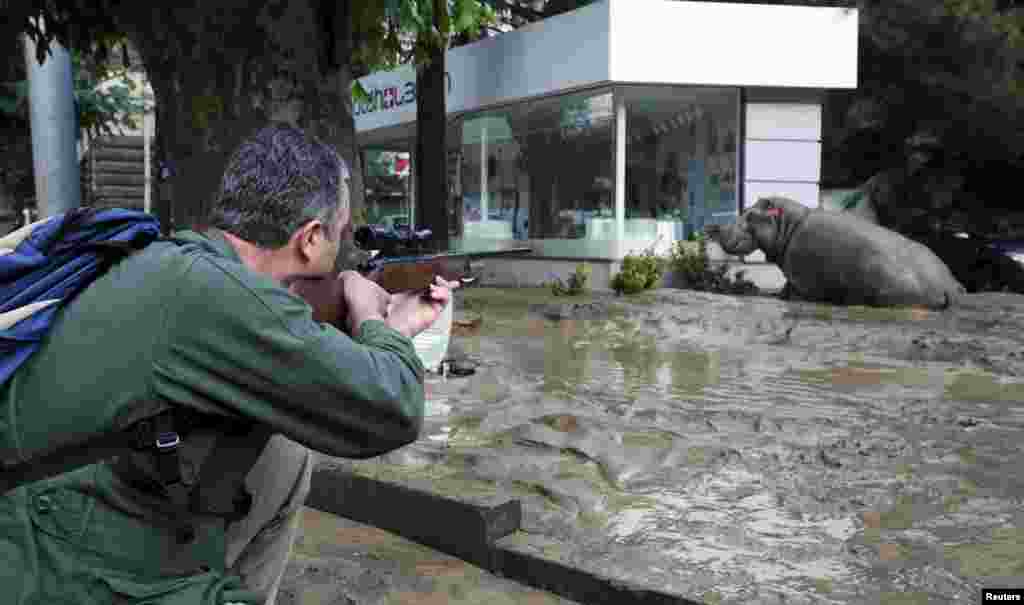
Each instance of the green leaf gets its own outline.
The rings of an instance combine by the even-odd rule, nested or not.
[[[480,19],[482,23],[480,25],[495,25],[498,21],[496,12],[489,4],[482,4],[480,6],[482,13]]]
[[[411,28],[415,31],[424,31],[429,25],[421,11],[418,0],[402,0],[399,20],[403,27]]]
[[[420,11],[423,16],[425,25],[426,27],[430,27],[434,26],[434,19],[433,0],[417,0],[420,4]]]
[[[470,32],[476,28],[479,21],[479,5],[473,0],[456,0],[455,7],[455,23],[454,28],[457,33],[465,33]]]

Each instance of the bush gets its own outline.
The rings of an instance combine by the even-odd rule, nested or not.
[[[669,267],[684,287],[696,290],[739,295],[756,294],[760,291],[754,283],[746,279],[744,271],[738,271],[734,279],[727,275],[728,267],[724,264],[712,267],[707,252],[707,240],[703,234],[699,234],[695,240],[699,242],[698,251],[691,251],[684,242],[676,242],[670,251],[667,263]]]
[[[613,277],[611,287],[619,294],[632,294],[649,289],[658,284],[664,274],[665,260],[654,254],[653,249],[647,249],[641,254],[627,254],[623,260],[621,271]]]
[[[591,272],[590,267],[585,263],[580,263],[569,277],[567,284],[554,274],[550,274],[552,281],[550,285],[551,289],[553,295],[558,296],[566,295],[575,296],[582,294],[587,291],[587,285]]]

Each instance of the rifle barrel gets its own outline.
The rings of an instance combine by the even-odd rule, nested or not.
[[[375,258],[368,261],[363,265],[365,273],[386,265],[399,264],[415,264],[448,259],[486,257],[514,254],[525,254],[532,253],[532,249],[527,247],[520,247],[499,250],[438,253],[434,254]]]

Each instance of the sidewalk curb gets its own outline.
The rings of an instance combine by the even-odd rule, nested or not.
[[[386,530],[439,551],[459,558],[497,575],[550,592],[585,605],[702,605],[690,599],[621,582],[530,554],[501,547],[494,542],[519,530],[522,517],[521,503],[515,499],[496,506],[477,505],[331,468],[317,468],[313,475],[311,491],[306,501],[306,506]]]

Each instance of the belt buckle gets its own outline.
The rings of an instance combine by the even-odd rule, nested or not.
[[[166,433],[161,433],[156,437],[155,444],[158,451],[163,451],[175,448],[180,444],[180,436],[175,432],[164,432]]]

